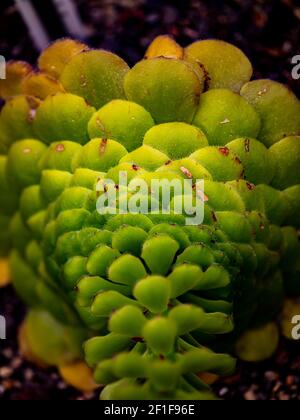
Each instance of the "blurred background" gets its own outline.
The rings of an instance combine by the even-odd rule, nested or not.
[[[202,38],[219,38],[233,43],[245,51],[254,64],[256,78],[268,77],[288,84],[300,95],[300,83],[292,79],[291,74],[292,67],[291,58],[300,53],[300,2],[295,0],[231,0],[227,1],[217,0],[204,1],[198,0],[25,0],[1,0],[0,35],[0,53],[8,59],[24,59],[34,63],[39,55],[35,44],[45,42],[65,36],[74,35],[85,40],[93,47],[108,49],[118,54],[131,65],[141,58],[152,39],[159,34],[172,34],[183,46]],[[28,25],[35,36],[35,41],[30,35],[28,29],[21,16],[20,11],[29,16],[32,4],[45,34],[39,32],[32,16]],[[75,6],[78,17],[72,15],[70,4]]]
[[[160,34],[171,34],[183,47],[196,40],[206,38],[218,38],[231,42],[242,49],[249,57],[254,64],[255,78],[271,78],[287,84],[300,96],[300,81],[293,80],[291,74],[293,66],[291,62],[293,56],[300,54],[300,0],[231,0],[227,1],[215,0],[204,1],[196,0],[0,0],[0,54],[7,59],[26,60],[34,65],[39,54],[39,50],[53,40],[66,36],[81,38],[93,47],[108,49],[118,54],[131,65],[142,58],[147,47],[153,38]],[[6,316],[8,336],[6,341],[0,341],[0,400],[44,400],[97,399],[96,394],[84,395],[65,385],[55,370],[45,371],[23,360],[18,351],[17,341],[18,329],[24,315],[24,308],[10,287],[0,289],[0,314]],[[280,349],[272,360],[258,365],[242,364],[234,377],[216,385],[215,390],[221,398],[239,400],[269,400],[300,399],[300,354],[298,344],[282,342]]]

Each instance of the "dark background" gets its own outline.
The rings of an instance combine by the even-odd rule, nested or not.
[[[300,2],[295,0],[232,0],[228,1],[212,0],[207,1],[195,0],[74,0],[79,8],[80,14],[89,31],[88,43],[92,46],[108,49],[120,55],[131,65],[142,58],[147,46],[156,35],[167,33],[172,35],[184,46],[200,38],[219,38],[233,43],[243,49],[254,64],[256,78],[268,77],[289,84],[300,97],[300,82],[292,80],[291,73],[292,67],[291,58],[300,53]],[[27,29],[17,11],[12,0],[1,0],[0,35],[0,53],[8,59],[24,59],[34,63],[38,55],[28,34]],[[42,15],[51,38],[55,39],[67,35],[62,25],[53,12],[51,0],[32,0],[38,7],[43,9]]]

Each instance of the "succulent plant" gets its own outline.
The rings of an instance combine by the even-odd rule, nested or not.
[[[281,309],[285,293],[300,295],[300,246],[298,238],[300,199],[300,104],[297,98],[282,85],[268,80],[251,81],[252,67],[245,55],[235,47],[220,41],[201,41],[184,49],[167,37],[158,37],[149,48],[144,59],[130,70],[122,59],[109,52],[93,50],[74,40],[59,40],[41,54],[37,72],[24,63],[8,63],[7,81],[0,81],[0,93],[5,102],[0,117],[0,139],[1,255],[10,255],[12,281],[17,292],[30,308],[22,336],[35,360],[61,367],[84,358],[93,371],[96,382],[104,386],[101,399],[210,399],[214,397],[202,374],[229,375],[235,368],[234,348],[238,356],[247,360],[259,360],[273,353],[278,341],[278,330],[273,321]],[[160,180],[206,181],[201,197],[204,207],[204,223],[197,225],[186,225],[185,214],[162,212],[160,194],[156,202],[161,211],[147,214],[103,214],[97,210],[97,201],[106,191],[99,191],[99,183],[110,178],[118,191],[119,173],[127,174],[126,195],[133,197],[128,182]],[[185,198],[174,191],[171,199],[174,205]],[[139,198],[147,203],[153,192],[148,189]],[[125,196],[120,195],[117,204],[121,210]],[[192,189],[195,200],[198,189]]]

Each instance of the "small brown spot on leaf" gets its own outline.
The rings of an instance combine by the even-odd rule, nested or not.
[[[140,343],[144,342],[143,338],[141,337],[133,337],[132,340],[137,343],[139,343],[140,341]]]
[[[248,182],[246,184],[247,188],[251,191],[255,189],[255,186],[252,184]]]
[[[100,118],[98,116],[96,119],[96,126],[100,129],[101,133],[105,133],[106,138],[108,138],[112,137],[112,133],[107,130],[105,126],[102,122]]]
[[[203,64],[197,59],[196,61],[199,66],[203,71],[204,75],[204,91],[205,91],[209,90],[211,81],[211,77],[210,77],[208,72]]]
[[[107,139],[102,139],[100,144],[99,151],[100,155],[103,155],[105,153],[107,145]]]
[[[56,144],[55,150],[56,152],[61,153],[65,151],[65,146],[62,144],[58,144],[57,146]]]
[[[224,119],[224,120],[219,123],[223,125],[230,123],[231,121],[227,118]]]
[[[134,171],[138,171],[140,168],[138,165],[134,164],[133,163],[132,168]]]
[[[258,92],[258,96],[261,96],[267,93],[269,91],[267,90],[269,89],[265,88],[263,89]]]
[[[218,221],[216,214],[213,210],[212,213],[212,217],[214,222],[217,223]]]
[[[201,201],[205,203],[209,201],[209,197],[204,193],[203,192],[199,194],[197,194],[198,196],[201,200]]]
[[[81,74],[80,77],[80,83],[81,87],[86,87],[87,85],[87,80],[85,76],[86,75]]]
[[[250,152],[250,139],[246,138],[244,144],[245,152],[248,153]]]
[[[228,147],[221,147],[220,149],[219,147],[219,152],[223,155],[227,157],[228,156],[229,156],[230,151]]]
[[[191,177],[193,177],[191,172],[186,168],[182,166],[181,168],[180,166],[180,171],[186,176],[191,179],[193,178]]]
[[[192,190],[196,190],[196,194],[199,199],[204,203],[209,201],[209,197],[200,189],[198,189],[196,184],[194,184],[192,188],[194,189]]]

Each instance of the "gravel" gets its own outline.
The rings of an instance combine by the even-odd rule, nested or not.
[[[214,388],[219,397],[228,400],[257,400],[261,401],[282,400],[300,400],[300,361],[299,342],[291,342],[283,339],[275,356],[271,359],[262,363],[253,364],[251,363],[239,363],[237,372],[233,377],[227,378],[223,381],[215,385]]]

